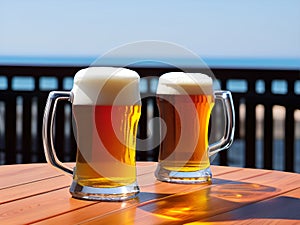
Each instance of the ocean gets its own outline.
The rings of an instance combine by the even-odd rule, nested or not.
[[[225,57],[221,58],[217,57],[201,57],[192,59],[188,58],[168,59],[159,58],[142,60],[141,65],[146,62],[148,67],[150,62],[150,66],[155,66],[161,62],[174,62],[179,66],[185,65],[190,66],[198,66],[201,62],[211,68],[257,68],[285,69],[300,69],[300,58],[280,58],[276,57],[272,58],[257,58],[247,57],[233,58]],[[103,58],[95,56],[26,56],[0,56],[0,65],[47,65],[49,66],[54,65],[58,66],[71,65],[87,66],[92,64],[96,61],[101,62],[104,64],[117,65],[115,66],[122,65],[128,62],[139,61],[139,58]]]
[[[173,59],[169,61],[180,67],[186,66],[195,67],[200,65],[209,68],[244,68],[267,69],[300,69],[300,58],[204,58],[200,59]],[[0,56],[0,65],[23,65],[46,66],[70,66],[74,65],[79,66],[101,65],[116,66],[123,66],[130,62],[136,62],[139,60],[134,58],[120,59],[102,59],[94,56],[86,57],[54,56]],[[17,77],[13,80],[13,90],[24,90],[31,91],[34,87],[34,80],[29,77],[25,78]],[[246,92],[247,89],[245,81],[239,80],[233,80],[228,83],[227,89],[236,92]],[[56,79],[44,77],[46,78],[41,79],[40,84],[41,88],[45,90],[52,90],[56,89],[57,85]],[[277,81],[277,80],[272,83],[272,93],[283,94],[287,92],[287,83],[284,81]],[[164,65],[160,62],[169,62],[168,59],[157,59],[153,60],[143,60],[135,65],[152,67]],[[6,78],[0,74],[0,90],[5,90],[7,86]],[[256,90],[259,94],[264,92],[264,84],[261,82],[257,82],[256,86]],[[72,88],[72,79],[66,79],[64,82],[64,89],[68,90]],[[295,90],[296,94],[300,94],[300,79],[295,84]],[[145,89],[142,86],[141,89]]]

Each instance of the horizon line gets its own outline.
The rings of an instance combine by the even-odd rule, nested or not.
[[[164,63],[170,61],[176,65],[181,66],[198,66],[202,64],[209,67],[216,67],[253,68],[274,68],[280,69],[284,68],[291,69],[300,69],[300,57],[229,57],[203,57],[198,59],[194,58],[174,58],[162,57],[145,59],[137,57],[103,58],[96,56],[72,56],[68,55],[64,56],[45,56],[31,55],[27,56],[7,55],[0,55],[0,65],[28,65],[55,66],[53,65],[62,66],[71,66],[73,65],[84,66],[101,63],[98,65],[115,66],[135,64],[142,66],[155,67],[159,65],[167,64],[169,63]]]

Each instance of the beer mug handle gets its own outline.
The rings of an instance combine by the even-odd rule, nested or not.
[[[216,101],[217,100],[221,100],[224,108],[225,128],[221,139],[215,143],[209,145],[209,156],[211,156],[223,150],[228,149],[231,145],[233,141],[234,136],[235,124],[235,116],[233,103],[232,96],[230,91],[223,91],[219,90],[221,91],[216,91],[214,92]]]
[[[53,134],[54,120],[56,112],[57,102],[62,100],[66,100],[71,101],[72,97],[72,93],[71,92],[63,91],[53,91],[49,93],[44,113],[42,132],[43,142],[44,149],[47,162],[51,164],[53,166],[69,174],[73,174],[73,170],[70,168],[66,166],[61,162],[59,160],[56,155],[56,152],[54,148]]]

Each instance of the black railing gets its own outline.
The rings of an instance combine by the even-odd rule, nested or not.
[[[240,69],[220,69],[216,68],[211,71],[219,82],[221,89],[228,89],[232,91],[236,114],[236,127],[235,138],[236,142],[241,141],[242,145],[233,145],[233,148],[241,148],[238,154],[244,155],[236,164],[247,167],[260,167],[270,169],[276,169],[274,163],[274,147],[276,143],[274,119],[274,113],[279,113],[273,110],[273,106],[281,106],[285,115],[284,123],[281,127],[283,145],[282,170],[291,171],[300,171],[298,167],[300,150],[299,138],[299,121],[294,119],[300,108],[300,70]],[[76,72],[83,67],[73,66],[68,67],[26,66],[0,66],[0,164],[5,164],[39,162],[45,162],[41,136],[41,132],[44,108],[48,94],[50,90],[44,87],[43,82],[53,81],[51,89],[62,90],[69,90],[72,79]],[[175,68],[153,68],[129,67],[138,72],[144,85],[142,91],[142,114],[139,124],[138,138],[145,139],[150,135],[148,131],[159,132],[159,126],[150,126],[148,122],[149,118],[158,116],[158,111],[156,106],[154,85],[159,76],[164,73],[179,70]],[[76,144],[73,136],[71,110],[70,104],[64,103],[58,107],[55,129],[55,145],[58,151],[58,157],[63,161],[74,161]],[[146,151],[137,151],[137,160],[157,160],[158,146],[151,149],[146,145],[137,147]],[[213,162],[223,165],[233,165],[229,154],[225,151],[219,154],[218,161]],[[256,112],[259,106],[262,110],[262,116],[263,120],[261,134],[257,125],[259,113]],[[259,158],[257,154],[258,144],[262,144],[261,150],[264,154]],[[24,76],[29,84],[18,87],[18,82],[21,83]],[[200,71],[195,68],[185,69],[192,72]],[[262,165],[258,165],[258,158],[264,159]],[[281,85],[279,92],[273,87],[279,84]],[[239,88],[231,88],[233,82]]]

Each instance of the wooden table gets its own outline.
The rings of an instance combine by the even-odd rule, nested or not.
[[[291,222],[295,224],[300,224],[300,174],[254,169],[212,166],[214,176],[212,185],[195,184],[191,185],[173,184],[156,181],[153,174],[157,163],[149,163],[137,162],[138,180],[141,190],[138,198],[123,202],[100,202],[79,200],[71,198],[68,189],[72,178],[63,174],[46,164],[33,164],[0,166],[0,224],[25,224],[29,223],[38,224],[115,224],[185,224],[192,225],[205,223],[222,224],[245,224],[280,223]]]

